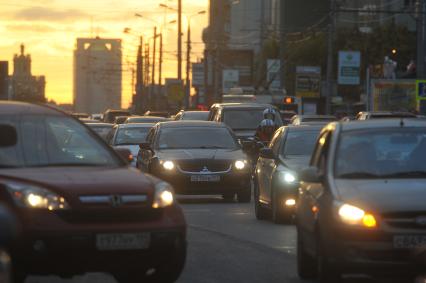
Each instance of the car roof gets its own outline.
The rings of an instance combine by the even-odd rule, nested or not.
[[[381,129],[385,128],[408,127],[426,127],[426,120],[422,119],[410,118],[397,118],[393,119],[374,119],[370,120],[360,121],[338,122],[332,123],[329,125],[339,124],[343,131],[359,130],[366,129]]]
[[[87,125],[93,127],[111,127],[111,129],[114,125],[115,124],[107,123],[84,123]]]
[[[116,126],[120,129],[127,128],[150,128],[156,125],[155,123],[133,123],[131,124],[120,124]]]
[[[227,104],[220,104],[219,107],[233,109],[243,108],[245,109],[249,108],[258,109],[265,109],[270,107],[277,108],[274,106],[269,104],[251,103],[231,103]]]
[[[160,119],[162,120],[165,119],[163,120],[167,119],[167,118],[159,116],[128,116],[127,118],[128,120],[137,119],[151,119],[149,120],[156,119]]]
[[[198,127],[219,128],[224,128],[228,127],[224,124],[211,121],[171,121],[167,122],[161,122],[157,124],[162,128],[174,128],[193,127]]]
[[[27,114],[60,115],[66,115],[65,113],[55,108],[40,104],[35,104],[23,102],[11,101],[0,101],[0,114],[9,114],[18,115]]]
[[[286,127],[292,132],[296,132],[313,131],[320,131],[324,126],[325,125],[313,124],[303,124],[298,126],[294,125],[289,125],[284,127]]]
[[[301,115],[296,115],[296,117],[307,118],[319,118],[317,119],[325,118],[336,119],[336,117],[331,115],[324,115],[308,114],[306,114]]]
[[[186,114],[189,113],[209,113],[209,111],[181,111]]]

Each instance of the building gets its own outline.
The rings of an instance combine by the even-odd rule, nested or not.
[[[76,49],[74,53],[74,111],[88,113],[101,113],[108,109],[121,109],[122,81],[122,52],[120,39],[102,39],[98,37],[96,38],[81,38],[77,39]]]
[[[25,46],[22,44],[20,48],[20,54],[15,54],[13,62],[14,66],[13,74],[10,80],[11,93],[9,93],[10,97],[14,100],[24,101],[31,102],[46,102],[45,92],[45,88],[46,84],[45,76],[33,76],[31,70],[31,57],[29,54],[25,54]]]
[[[8,100],[9,98],[9,92],[8,94],[9,88],[9,68],[8,61],[0,61],[0,100]]]

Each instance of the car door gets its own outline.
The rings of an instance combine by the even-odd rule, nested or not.
[[[257,165],[256,171],[258,175],[259,193],[260,202],[269,204],[271,200],[271,183],[272,175],[275,170],[276,166],[276,159],[270,159],[259,157]],[[271,148],[274,153],[278,154],[279,146],[280,148],[281,139],[283,131],[279,129],[275,134],[270,143],[268,148]]]

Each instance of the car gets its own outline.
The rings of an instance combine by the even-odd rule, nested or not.
[[[225,200],[233,200],[236,194],[239,202],[249,202],[251,198],[251,177],[250,170],[251,166],[246,155],[237,141],[230,128],[221,123],[202,121],[173,121],[156,124],[150,131],[146,143],[141,144],[141,149],[138,155],[137,165],[140,169],[172,184],[178,194],[209,195],[222,195]]]
[[[94,123],[85,123],[86,125],[96,133],[104,140],[106,141],[108,135],[112,129],[114,125],[113,124],[96,122]]]
[[[237,137],[242,141],[253,140],[255,136],[256,130],[264,118],[263,111],[268,108],[273,108],[276,110],[275,123],[278,128],[282,126],[283,123],[279,114],[279,110],[273,106],[268,104],[246,103],[227,103],[223,104],[214,104],[211,108],[209,115],[209,120],[228,125],[234,132]]]
[[[0,205],[0,259],[0,282],[5,283],[11,283],[12,281],[11,270],[12,272],[12,265],[10,256],[8,250],[9,252],[11,242],[15,239],[18,233],[18,229],[17,225],[16,220],[12,212],[7,208],[2,205]]]
[[[163,117],[151,116],[130,116],[132,117],[128,117],[124,123],[124,124],[141,123],[156,123],[161,122],[168,121],[168,119]]]
[[[208,121],[209,111],[186,111],[182,110],[175,116],[174,120],[178,121],[181,120],[188,120],[203,121]]]
[[[356,117],[356,120],[360,120],[381,119],[385,119],[404,118],[416,118],[417,116],[416,114],[408,112],[403,112],[383,111],[374,111],[370,112],[369,111],[365,112],[359,112]]]
[[[86,113],[71,113],[71,116],[78,119],[90,119],[90,115]]]
[[[131,115],[130,111],[126,110],[118,110],[108,109],[103,115],[103,122],[107,123],[111,123],[111,124],[115,123],[115,121],[116,117],[121,116],[131,116]]]
[[[376,119],[378,120],[333,123],[324,128],[320,134],[309,167],[303,170],[300,176],[301,182],[296,216],[297,222],[298,272],[300,277],[306,279],[318,276],[320,282],[340,282],[342,275],[349,273],[365,274],[376,277],[386,275],[410,277],[426,270],[426,256],[424,248],[426,241],[426,189],[426,164],[424,160],[426,153],[426,122],[414,119]]]
[[[290,124],[295,125],[300,125],[308,123],[312,125],[315,123],[322,124],[326,124],[330,122],[336,121],[338,119],[334,116],[330,115],[296,115],[291,118],[290,123]]]
[[[149,131],[155,124],[151,123],[137,123],[133,124],[127,124],[115,125],[110,132],[107,137],[107,142],[114,148],[124,148],[129,149],[133,157],[131,164],[132,166],[136,167],[136,157],[139,151],[139,145],[145,142]]]
[[[243,94],[224,94],[222,97],[222,102],[225,103],[255,103],[256,101],[256,97],[255,95]]]
[[[92,131],[80,122],[55,109],[46,106],[15,102],[0,102],[0,198],[0,203],[10,208],[17,219],[21,234],[14,242],[10,250],[13,261],[13,275],[15,282],[23,282],[28,274],[46,275],[53,274],[65,277],[92,271],[110,273],[122,283],[150,280],[157,282],[175,282],[184,267],[186,253],[186,223],[181,207],[176,203],[173,188],[170,184],[131,168],[123,158],[129,154],[128,150],[119,149],[115,151],[104,142]]]
[[[299,183],[299,171],[309,165],[310,158],[318,136],[322,128],[321,126],[287,126],[277,130],[269,146],[260,150],[260,156],[257,162],[254,177],[255,214],[259,220],[264,219],[271,215],[274,223],[288,223],[292,221],[297,203],[297,198]]]
[[[125,123],[125,122],[128,118],[130,116],[117,116],[116,118],[115,116],[114,124],[121,124]]]
[[[170,113],[166,111],[152,111],[148,110],[150,111],[145,112],[144,116],[152,116],[168,118],[170,117]]]

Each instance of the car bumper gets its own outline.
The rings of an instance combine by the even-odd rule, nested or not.
[[[199,176],[201,175],[196,173],[192,174],[183,173],[175,171],[176,172],[162,172],[154,175],[172,184],[177,194],[199,194],[197,195],[236,193],[243,192],[251,189],[251,175],[249,171],[238,173],[237,172],[233,173],[232,172],[224,174],[211,174],[219,177],[220,181],[206,182],[192,181],[191,176]]]
[[[186,225],[180,208],[175,207],[164,209],[162,217],[151,221],[127,222],[124,218],[121,222],[83,223],[70,223],[51,213],[39,211],[28,218],[23,220],[21,236],[16,240],[12,249],[13,263],[30,273],[39,274],[75,274],[89,272],[111,272],[125,270],[148,268],[165,262],[177,250],[186,250]],[[142,234],[149,235],[149,246],[142,249],[125,249],[101,250],[97,248],[97,236],[101,234]]]

